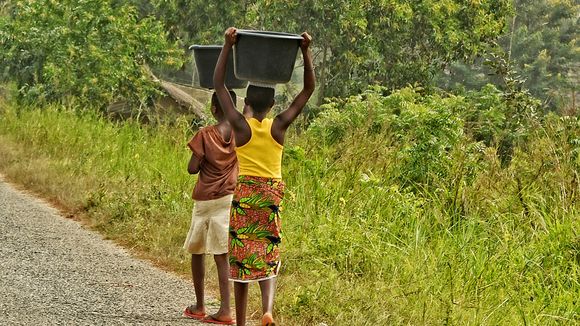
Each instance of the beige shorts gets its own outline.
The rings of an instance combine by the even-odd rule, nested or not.
[[[193,209],[191,226],[183,247],[191,254],[210,254],[217,255],[227,253],[228,249],[229,215],[233,195],[228,195],[217,199],[204,201],[196,201]]]

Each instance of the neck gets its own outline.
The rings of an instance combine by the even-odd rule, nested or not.
[[[253,112],[251,116],[253,118],[259,121],[261,121],[265,118],[266,118],[268,112],[259,113],[255,112]]]

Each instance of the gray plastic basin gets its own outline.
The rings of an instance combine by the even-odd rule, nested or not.
[[[234,66],[235,76],[240,79],[274,84],[281,83],[286,83],[290,81],[294,67],[300,42],[302,38],[300,35],[285,33],[265,31],[237,30],[238,37],[236,45],[234,47]]]
[[[206,88],[213,89],[213,77],[215,68],[222,46],[218,45],[193,45],[189,47],[193,52],[195,62],[198,73],[200,86]],[[241,88],[246,88],[248,81],[237,79],[234,73],[233,56],[230,55],[227,62],[225,81],[225,85],[228,89]]]

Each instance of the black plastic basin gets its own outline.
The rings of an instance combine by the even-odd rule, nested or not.
[[[193,50],[195,62],[198,73],[200,86],[206,88],[213,89],[213,77],[215,68],[222,46],[218,45],[192,45],[189,50]],[[225,85],[228,89],[241,88],[246,88],[248,81],[238,79],[234,74],[234,68],[232,55],[230,55],[228,59],[228,63],[226,68]]]
[[[234,48],[234,66],[235,76],[240,79],[274,84],[279,83],[287,83],[291,78],[295,63],[300,42],[302,38],[300,35],[276,32],[244,30],[237,30],[238,37],[237,42]]]

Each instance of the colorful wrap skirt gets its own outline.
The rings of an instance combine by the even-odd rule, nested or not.
[[[279,179],[239,175],[230,212],[229,237],[229,247],[230,279],[237,282],[249,282],[265,280],[277,276],[280,264],[279,246],[281,242],[281,228],[279,212],[280,203],[284,195],[284,183]]]

